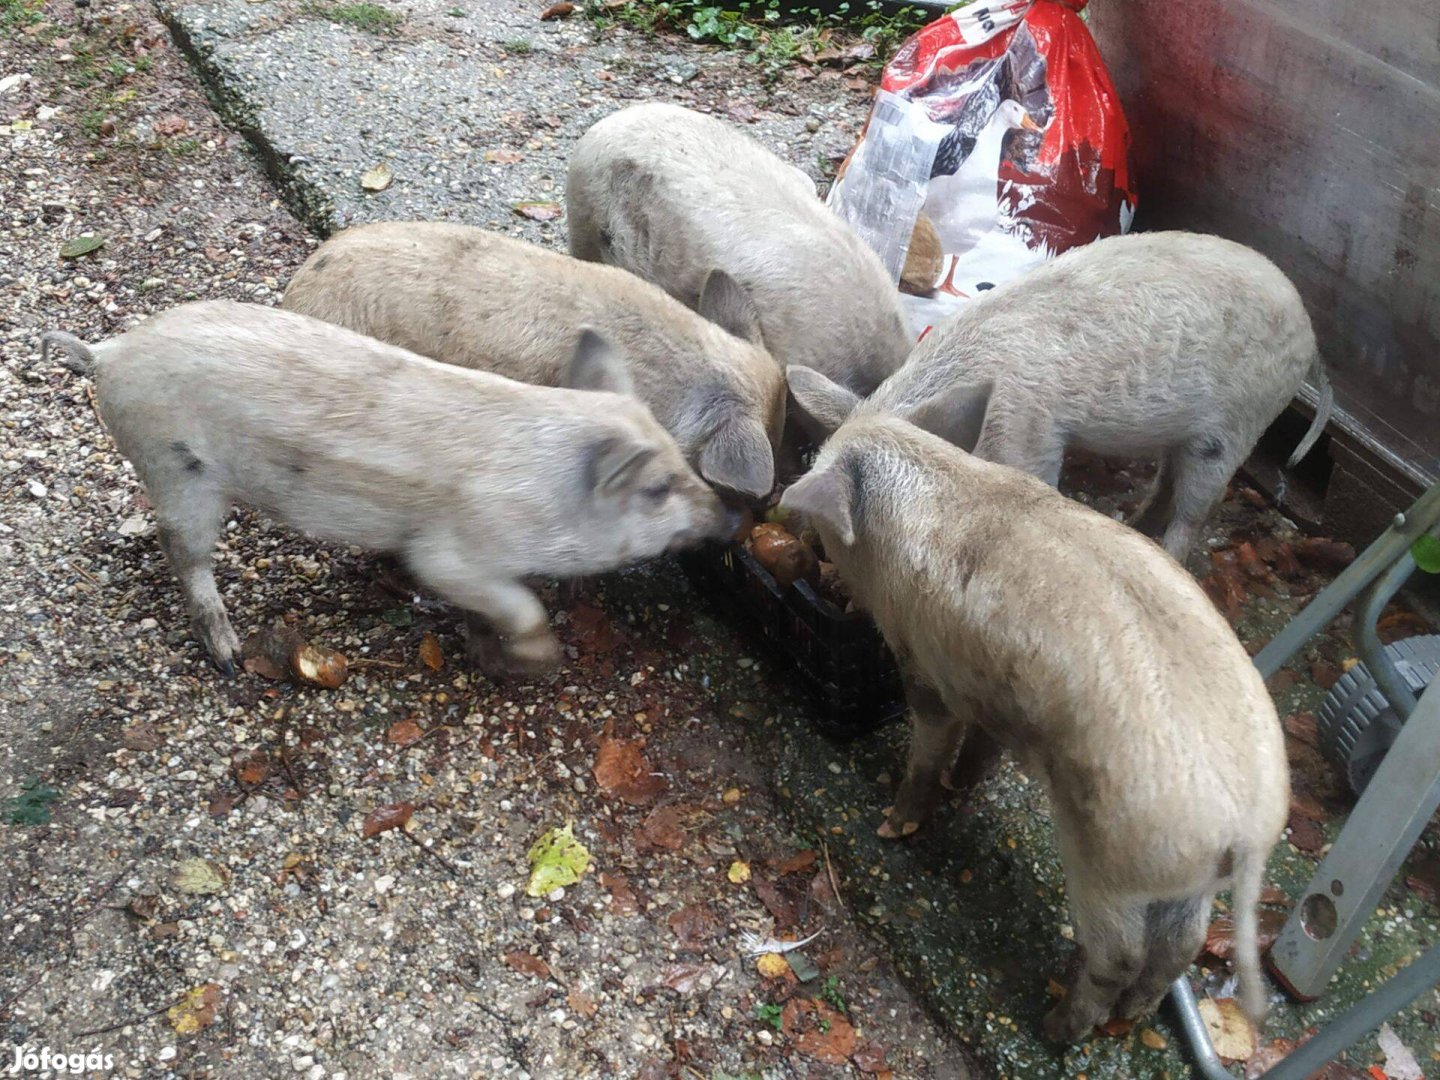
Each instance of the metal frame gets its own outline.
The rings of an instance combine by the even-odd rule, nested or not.
[[[1405,725],[1292,914],[1271,952],[1271,968],[1288,991],[1305,1001],[1320,995],[1440,801],[1440,679],[1417,701],[1379,641],[1376,625],[1381,611],[1416,569],[1409,549],[1417,538],[1440,527],[1440,486],[1432,486],[1262,650],[1253,661],[1267,679],[1360,594],[1365,593],[1356,615],[1356,650]],[[1262,1080],[1302,1080],[1440,979],[1439,947],[1370,994],[1265,1074]],[[1199,1015],[1195,994],[1184,974],[1172,984],[1171,997],[1200,1075],[1207,1080],[1234,1080],[1216,1054]]]

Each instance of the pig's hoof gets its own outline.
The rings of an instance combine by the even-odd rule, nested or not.
[[[888,839],[896,839],[910,836],[918,830],[920,824],[915,821],[905,821],[897,827],[892,816],[894,808],[887,808],[886,812],[887,816],[885,820],[877,830],[877,836]]]
[[[235,662],[231,659],[228,658],[216,660],[216,665],[221,674],[227,678],[235,678],[237,675],[237,668]]]
[[[1068,1044],[1076,1041],[1093,1026],[1078,1022],[1073,1012],[1063,1002],[1050,1011],[1045,1017],[1042,1024],[1042,1035],[1048,1042],[1059,1044]]]

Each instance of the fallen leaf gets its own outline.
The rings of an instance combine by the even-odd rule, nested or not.
[[[726,971],[725,965],[713,964],[682,963],[669,966],[662,972],[660,984],[683,996],[688,996],[697,991],[708,991]]]
[[[886,1048],[880,1043],[872,1041],[858,1046],[851,1059],[856,1068],[863,1073],[876,1074],[891,1072],[886,1061]]]
[[[1266,882],[1262,887],[1259,897],[1259,903],[1267,905],[1282,905],[1288,908],[1292,905],[1292,901],[1287,893],[1272,883]]]
[[[1303,817],[1322,823],[1330,819],[1331,815],[1320,801],[1313,796],[1299,791],[1292,791],[1290,798],[1290,815]]]
[[[573,1012],[587,1019],[593,1017],[598,1011],[599,1005],[589,994],[577,988],[569,991],[566,998],[567,1003]]]
[[[106,242],[106,237],[92,234],[73,238],[63,243],[59,252],[61,257],[67,259],[75,259],[94,252],[103,247]]]
[[[123,746],[127,749],[134,751],[149,751],[158,748],[161,743],[161,739],[154,725],[143,721],[135,721],[130,724],[122,731],[121,740]]]
[[[611,895],[611,907],[613,913],[623,916],[631,916],[637,914],[640,909],[639,902],[625,875],[600,872],[600,883]]]
[[[1132,1031],[1135,1021],[1131,1019],[1116,1017],[1112,1017],[1105,1022],[1097,1026],[1097,1030],[1108,1037],[1115,1038],[1124,1037]]]
[[[854,1028],[845,1017],[822,1001],[791,998],[785,1006],[782,1016],[782,1032],[793,1040],[798,1051],[810,1058],[831,1065],[844,1065],[856,1050],[857,1038]]]
[[[213,983],[206,983],[188,990],[181,1001],[167,1010],[166,1015],[177,1034],[184,1035],[196,1034],[213,1023],[220,997],[220,986]]]
[[[439,671],[443,666],[444,660],[440,645],[434,634],[427,632],[422,638],[419,648],[419,657],[422,663],[432,671]]]
[[[756,966],[758,973],[765,978],[782,978],[791,972],[790,966],[783,955],[778,953],[764,953],[757,959]]]
[[[577,633],[578,643],[585,651],[593,653],[607,653],[614,647],[616,640],[614,628],[605,612],[590,605],[579,604],[569,612],[569,623]]]
[[[590,863],[590,852],[573,836],[572,825],[568,824],[563,828],[551,828],[538,839],[526,856],[532,869],[526,892],[531,897],[543,896],[557,887],[564,887],[578,882]]]
[[[775,884],[760,876],[754,876],[752,880],[752,886],[757,896],[774,918],[778,929],[785,930],[795,925],[798,917],[795,905],[782,892]]]
[[[1414,612],[1403,610],[1397,610],[1381,618],[1377,623],[1377,633],[1383,644],[1390,644],[1402,639],[1423,634],[1431,634],[1436,631],[1425,618]]]
[[[558,203],[542,201],[526,201],[513,204],[512,208],[514,212],[528,219],[543,222],[554,220],[562,215],[562,208]]]
[[[207,811],[212,817],[221,818],[228,816],[234,810],[235,796],[226,794],[213,797],[207,807]]]
[[[727,872],[727,878],[733,884],[743,884],[751,879],[751,871],[748,863],[737,859],[730,866]]]
[[[1256,1033],[1236,1001],[1230,998],[1214,999],[1207,997],[1201,999],[1198,1004],[1201,1017],[1205,1024],[1213,1046],[1217,1054],[1228,1062],[1248,1060],[1256,1050]]]
[[[524,160],[524,156],[521,152],[509,149],[487,150],[483,156],[483,160],[487,163],[514,164]]]
[[[1324,660],[1317,660],[1311,664],[1311,679],[1323,690],[1330,690],[1340,678],[1343,673],[1341,668],[1337,665]]]
[[[393,180],[393,172],[386,164],[380,163],[362,173],[360,183],[362,190],[374,193],[382,192],[390,186]]]
[[[702,949],[713,941],[719,932],[720,924],[707,905],[703,903],[695,903],[683,907],[674,912],[668,920],[668,925],[679,941],[680,949],[697,951]]]
[[[1140,1041],[1147,1047],[1154,1050],[1163,1050],[1167,1048],[1168,1042],[1165,1038],[1152,1028],[1146,1028],[1142,1030],[1140,1037]]]
[[[1318,746],[1318,735],[1317,720],[1313,713],[1303,712],[1293,714],[1285,718],[1283,725],[1286,733],[1303,744],[1312,748]]]
[[[221,893],[225,887],[225,879],[223,873],[212,863],[202,858],[191,858],[180,863],[174,883],[181,891],[190,894],[205,895]]]
[[[1411,866],[1405,878],[1406,884],[1423,899],[1432,904],[1440,904],[1440,857],[1433,855],[1427,855],[1416,860]]]
[[[549,21],[569,17],[576,9],[576,4],[562,1],[563,2],[555,3],[545,9],[540,15],[540,21]]]
[[[1300,673],[1290,668],[1282,668],[1271,676],[1267,684],[1272,693],[1279,693],[1291,688],[1301,681],[1302,677]]]
[[[362,837],[368,838],[396,828],[403,828],[413,815],[415,807],[406,801],[374,807],[366,816],[362,825]]]
[[[348,677],[348,665],[345,657],[336,651],[306,644],[297,648],[291,658],[291,668],[302,680],[326,689],[337,689]]]
[[[153,130],[158,134],[169,136],[181,134],[189,128],[189,122],[185,117],[172,113],[160,117],[153,123]]]
[[[1204,951],[1220,960],[1231,960],[1235,949],[1235,928],[1233,915],[1217,916],[1210,924],[1206,936]],[[1262,954],[1268,950],[1281,933],[1288,917],[1286,912],[1269,909],[1262,909],[1257,912],[1257,944]]]
[[[419,741],[425,733],[413,719],[406,718],[397,722],[388,729],[386,738],[389,743],[402,747],[411,745]]]
[[[636,832],[636,838],[646,846],[674,851],[678,851],[684,846],[687,835],[682,827],[679,813],[673,805],[658,806],[650,812]]]
[[[1296,1047],[1296,1042],[1288,1039],[1277,1039],[1260,1048],[1246,1060],[1244,1076],[1248,1080],[1259,1080],[1267,1072],[1290,1054]]]
[[[601,741],[592,773],[597,784],[605,793],[615,796],[632,805],[646,805],[667,788],[666,780],[655,773],[641,752],[642,741],[608,738]]]
[[[1340,572],[1354,561],[1356,553],[1352,545],[1326,538],[1309,537],[1299,540],[1294,546],[1295,553],[1303,564],[1317,571],[1330,572]]]
[[[232,770],[237,781],[243,785],[251,786],[260,785],[270,774],[270,758],[264,750],[256,750],[247,755],[237,756],[232,762]]]
[[[815,864],[817,857],[817,852],[811,848],[799,852],[785,859],[770,861],[768,864],[778,877],[800,872],[807,870]]]
[[[504,961],[511,969],[519,973],[541,979],[548,979],[550,975],[550,970],[547,964],[542,958],[521,950],[515,950],[505,954]]]
[[[246,671],[272,681],[286,677],[291,667],[291,658],[305,643],[304,639],[297,631],[281,623],[255,631],[247,638],[242,647],[243,666]]]
[[[1319,854],[1325,843],[1323,832],[1318,823],[1307,818],[1292,816],[1289,822],[1289,843],[1301,851],[1313,855]]]

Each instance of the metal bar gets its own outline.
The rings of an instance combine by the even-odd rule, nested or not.
[[[1307,1001],[1320,995],[1431,816],[1440,805],[1440,679],[1428,687],[1357,804],[1335,844],[1320,865],[1305,894],[1295,908],[1269,954],[1273,970],[1289,991]]]
[[[1384,608],[1415,571],[1416,565],[1408,551],[1369,588],[1357,613],[1355,622],[1357,651],[1384,696],[1403,723],[1414,710],[1417,700],[1406,679],[1401,675],[1378,636],[1378,622]]]
[[[1255,664],[1266,679],[1278,670],[1312,637],[1331,621],[1367,586],[1383,573],[1399,558],[1408,555],[1409,545],[1440,522],[1440,483],[1429,488],[1405,513],[1397,514],[1391,525],[1348,567],[1269,642],[1254,659]]]
[[[1428,989],[1440,982],[1440,946],[1437,946],[1362,999],[1265,1073],[1259,1080],[1305,1080],[1370,1031],[1376,1029],[1391,1016],[1407,1006]],[[1213,1049],[1188,977],[1182,975],[1172,986],[1170,997],[1175,1008],[1182,1032],[1191,1049],[1194,1060],[1194,1074],[1204,1080],[1235,1080]]]

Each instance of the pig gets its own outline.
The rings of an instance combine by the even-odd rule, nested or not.
[[[595,123],[576,144],[567,173],[566,197],[570,250],[578,258],[619,266],[655,283],[690,307],[697,307],[709,268],[721,267],[743,286],[754,301],[764,342],[779,364],[813,367],[860,396],[868,394],[903,362],[913,343],[902,314],[896,286],[876,254],[817,198],[813,181],[725,122],[675,105],[654,103],[628,107]]]
[[[1198,953],[1204,940],[1214,893],[1230,884],[1236,921],[1236,959],[1244,1005],[1257,1023],[1266,1007],[1256,948],[1256,908],[1266,858],[1288,818],[1288,766],[1276,711],[1260,676],[1230,627],[1187,573],[1149,540],[1019,471],[982,460],[892,414],[856,414],[825,443],[811,471],[783,494],[780,506],[814,526],[856,605],[872,614],[899,663],[913,724],[907,771],[879,832],[888,838],[912,834],[936,804],[947,770],[956,759],[973,780],[1001,748],[1047,788],[1081,966],[1064,1000],[1044,1019],[1045,1034],[1056,1041],[1076,1041],[1114,1012],[1133,1018],[1150,1012]]]
[[[1145,533],[1162,534],[1165,550],[1183,560],[1236,470],[1310,374],[1320,390],[1314,420],[1287,464],[1291,468],[1311,450],[1329,418],[1333,397],[1302,300],[1284,273],[1258,252],[1218,237],[1180,231],[1111,237],[1072,251],[977,298],[923,340],[902,367],[866,400],[810,371],[788,371],[791,395],[821,430],[832,430],[850,413],[899,415],[987,460],[1017,467],[1055,485],[1069,443],[1102,454],[1159,459],[1158,478],[1131,523]]]
[[[99,411],[120,452],[132,463],[154,509],[161,547],[184,592],[195,633],[221,670],[232,675],[240,644],[216,587],[209,559],[233,502],[241,502],[312,536],[398,555],[416,579],[466,611],[470,656],[491,674],[535,674],[554,666],[562,655],[541,602],[521,580],[528,575],[584,575],[734,532],[738,517],[689,468],[675,443],[635,395],[622,357],[591,329],[578,334],[563,388],[544,388],[442,364],[322,321],[264,306],[223,300],[180,305],[94,347],[60,331],[42,335],[42,359],[57,350],[71,369],[94,377]]]
[[[712,270],[701,283],[697,315],[656,287],[616,268],[599,266],[475,228],[447,223],[392,222],[351,228],[322,244],[299,270],[285,291],[282,307],[340,325],[443,362],[545,386],[562,385],[580,325],[590,326],[626,356],[637,394],[678,443],[688,462],[711,484],[753,499],[764,498],[774,485],[774,454],[785,418],[786,390],[782,373],[760,343],[757,314],[748,296],[723,270]]]

